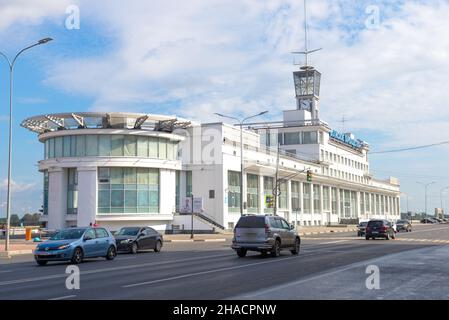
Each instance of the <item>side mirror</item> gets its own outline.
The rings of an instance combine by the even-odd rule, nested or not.
[[[290,226],[290,230],[294,230],[295,228],[295,227],[292,223]]]

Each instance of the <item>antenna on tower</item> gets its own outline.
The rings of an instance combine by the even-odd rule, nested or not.
[[[322,48],[315,49],[311,50],[308,50],[308,35],[307,14],[307,5],[306,0],[304,0],[304,43],[305,43],[304,47],[304,51],[300,51],[292,52],[292,54],[300,54],[305,56],[305,65],[300,68],[304,70],[310,69],[314,68],[309,66],[308,65],[308,55],[317,51],[321,50]],[[294,64],[297,65],[299,64]]]
[[[341,124],[341,132],[343,132],[344,134],[345,129],[345,125],[347,121],[348,123],[348,119],[347,119],[345,114],[343,114],[341,120],[339,121]]]

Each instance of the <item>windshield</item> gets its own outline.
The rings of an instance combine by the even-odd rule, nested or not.
[[[265,226],[265,217],[263,216],[248,216],[246,217],[241,217],[238,222],[236,226],[236,228],[264,228]]]
[[[404,224],[408,222],[405,220],[398,220],[397,223],[400,224]]]
[[[50,240],[62,240],[77,239],[81,238],[81,237],[86,229],[66,229],[60,231],[50,238]]]
[[[141,228],[137,228],[133,227],[134,228],[121,228],[118,233],[115,234],[118,235],[133,236],[137,235],[137,234],[140,229]]]
[[[368,226],[371,227],[382,227],[383,225],[383,221],[369,221]]]

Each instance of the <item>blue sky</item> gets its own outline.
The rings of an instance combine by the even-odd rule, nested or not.
[[[303,48],[303,6],[300,0],[184,1],[116,1],[20,0],[10,1],[0,0],[0,50],[12,57],[19,49],[49,35],[56,40],[46,45],[34,48],[21,56],[15,71],[14,110],[13,211],[19,213],[38,209],[41,204],[42,176],[37,171],[37,161],[42,158],[43,148],[35,135],[18,126],[24,118],[38,114],[69,111],[108,110],[174,114],[200,121],[216,121],[213,112],[219,112],[241,116],[268,109],[267,120],[281,119],[281,110],[295,108],[292,73],[295,68],[290,52]],[[448,1],[389,1],[309,0],[310,48],[323,47],[310,60],[322,72],[321,117],[339,130],[343,114],[348,119],[344,128],[370,143],[373,151],[385,150],[449,140],[449,117],[447,79],[449,72]],[[395,176],[401,180],[401,190],[409,195],[409,210],[422,210],[424,203],[423,188],[415,181],[436,182],[430,189],[429,209],[440,205],[439,190],[449,184],[447,169],[448,146],[390,154],[374,154],[370,156],[372,171],[380,178]],[[8,71],[5,61],[0,60],[0,216],[4,215],[7,167]],[[66,29],[67,8],[74,4],[80,9],[80,29]],[[379,25],[368,24],[373,7],[379,11]],[[449,191],[445,199],[449,207]],[[403,196],[403,210],[407,204]]]

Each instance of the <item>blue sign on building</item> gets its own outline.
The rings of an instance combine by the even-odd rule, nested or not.
[[[361,141],[353,139],[348,135],[346,134],[341,133],[335,130],[333,130],[329,132],[329,134],[330,138],[334,139],[340,142],[348,145],[353,148],[358,149],[362,148],[362,144]]]

